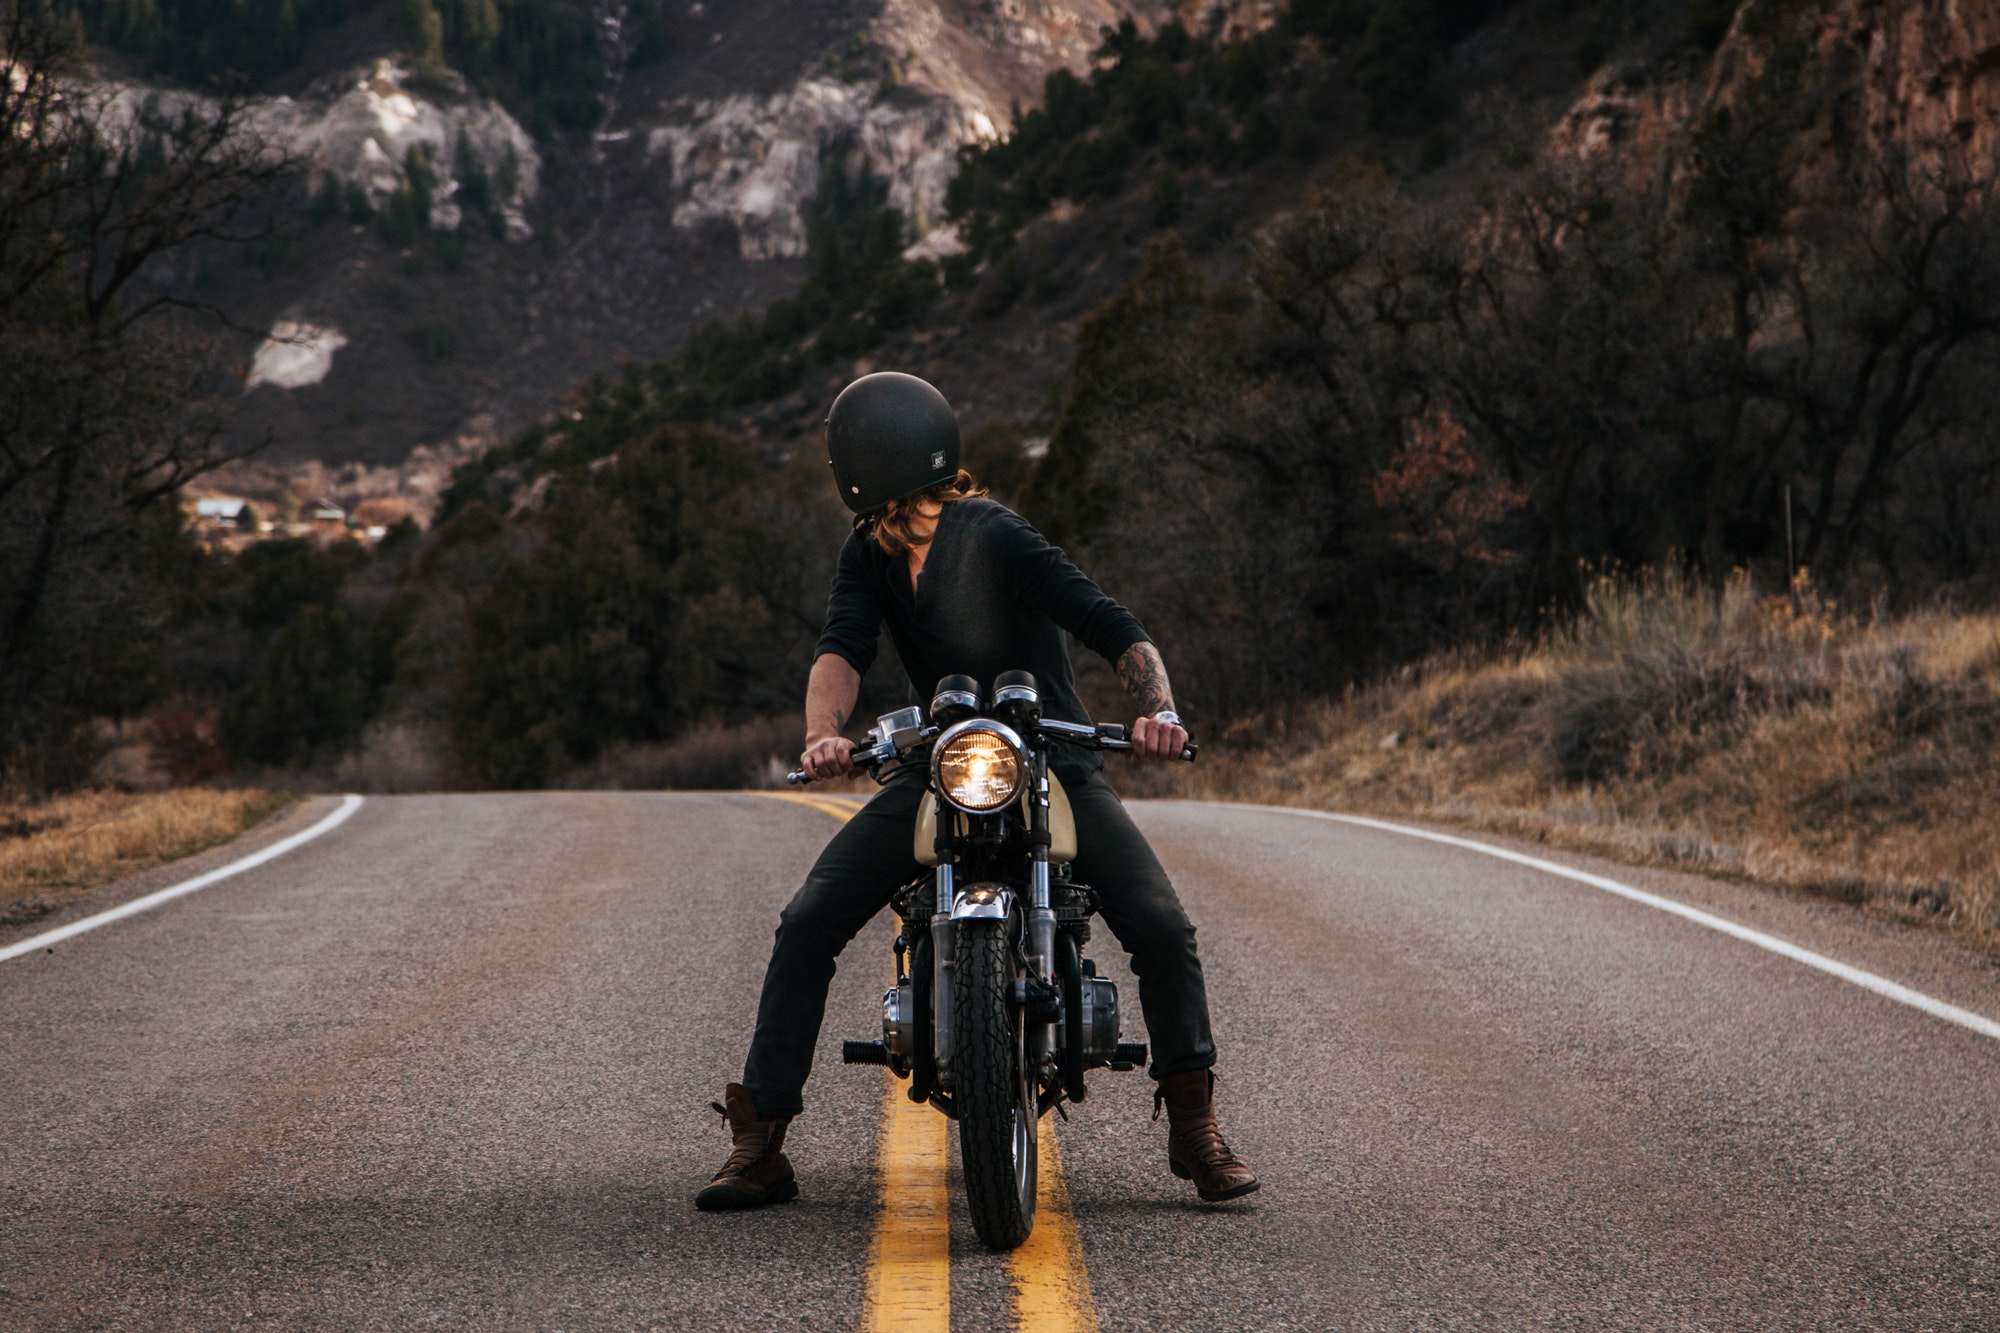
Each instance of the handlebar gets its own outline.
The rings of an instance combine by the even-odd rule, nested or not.
[[[1120,724],[1100,724],[1093,728],[1077,724],[1045,719],[1038,724],[1038,731],[1050,738],[1088,745],[1092,748],[1108,751],[1131,751],[1133,746],[1127,735],[1127,728]],[[1199,747],[1191,743],[1184,746],[1179,758],[1182,762],[1195,762]]]
[[[1108,741],[1097,748],[1112,752],[1129,752],[1133,750],[1133,744],[1128,741]],[[1196,761],[1198,746],[1190,744],[1182,748],[1178,761],[1191,763]]]
[[[1095,727],[1047,719],[1036,723],[1035,732],[1045,738],[1110,752],[1130,752],[1133,748],[1125,727],[1119,724],[1101,724]],[[887,741],[852,751],[850,758],[855,767],[870,771],[899,755]],[[813,780],[800,769],[786,774],[787,785],[798,786],[809,785]],[[1195,763],[1199,747],[1191,743],[1183,747],[1179,761]]]
[[[856,768],[870,770],[893,757],[893,753],[882,753],[883,747],[880,743],[876,745],[857,749],[851,753],[850,759]],[[786,774],[786,782],[793,786],[809,785],[814,779],[810,777],[802,770],[794,770]]]

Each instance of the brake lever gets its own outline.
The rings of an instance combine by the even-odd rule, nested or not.
[[[1127,740],[1100,739],[1099,749],[1116,752],[1129,752],[1133,750],[1133,744]],[[1191,743],[1183,747],[1179,757],[1180,761],[1192,763],[1196,760],[1199,747]]]
[[[885,751],[886,742],[850,753],[850,760],[857,769],[861,769],[880,782],[885,780],[879,771],[884,764],[915,752],[923,743],[922,739],[909,750],[897,753],[892,746]],[[814,780],[801,769],[786,773],[786,782],[793,786],[810,785]]]

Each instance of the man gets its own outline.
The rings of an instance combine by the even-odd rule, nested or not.
[[[1074,687],[1064,631],[1111,661],[1141,714],[1131,729],[1134,755],[1157,761],[1177,758],[1187,743],[1160,655],[1137,621],[1012,511],[988,499],[959,466],[959,431],[948,403],[930,384],[909,375],[879,372],[856,381],[840,394],[826,421],[830,461],[842,499],[859,517],[841,552],[826,624],[809,677],[803,770],[814,779],[853,773],[852,742],[843,737],[884,622],[920,698],[944,675],[963,674],[989,684],[1000,672],[1018,668],[1034,674],[1048,718],[1089,723]],[[727,1085],[722,1108],[734,1141],[728,1160],[695,1201],[703,1209],[745,1208],[793,1199],[799,1188],[782,1148],[787,1124],[800,1110],[837,954],[921,869],[912,856],[911,833],[924,787],[921,773],[906,770],[837,832],[781,917],[742,1083]],[[1211,1068],[1216,1061],[1194,933],[1166,874],[1101,773],[1101,755],[1059,752],[1050,760],[1069,795],[1079,840],[1074,877],[1096,888],[1102,917],[1130,956],[1151,1043],[1157,1099],[1169,1115],[1169,1164],[1209,1202],[1237,1198],[1259,1188],[1256,1175],[1230,1152],[1216,1125]]]

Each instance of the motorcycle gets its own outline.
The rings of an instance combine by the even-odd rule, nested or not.
[[[1117,989],[1083,955],[1098,902],[1090,888],[1069,879],[1078,839],[1067,796],[1048,763],[1055,746],[1129,752],[1124,726],[1086,726],[1042,717],[1039,691],[1030,672],[1011,671],[996,677],[989,700],[970,676],[948,676],[939,683],[927,713],[916,706],[881,716],[852,761],[882,784],[915,763],[928,766],[927,784],[913,834],[916,860],[931,868],[891,900],[901,924],[894,943],[896,984],[884,994],[881,1040],[843,1042],[844,1062],[885,1066],[908,1083],[910,1100],[933,1107],[958,1123],[968,1208],[980,1239],[995,1250],[1017,1248],[1032,1233],[1036,1211],[1039,1120],[1054,1108],[1087,1099],[1086,1070],[1130,1071],[1145,1065],[1146,1045],[1122,1041]],[[787,780],[799,786],[811,779],[796,771]],[[1193,762],[1197,747],[1188,744],[1180,758]]]

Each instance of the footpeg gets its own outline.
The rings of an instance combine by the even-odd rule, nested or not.
[[[1119,1042],[1116,1045],[1113,1059],[1109,1063],[1109,1068],[1114,1071],[1127,1072],[1144,1065],[1147,1059],[1148,1048],[1146,1043]]]
[[[874,1065],[886,1067],[890,1065],[890,1057],[886,1046],[880,1041],[861,1041],[847,1040],[842,1042],[842,1058],[845,1065]]]

